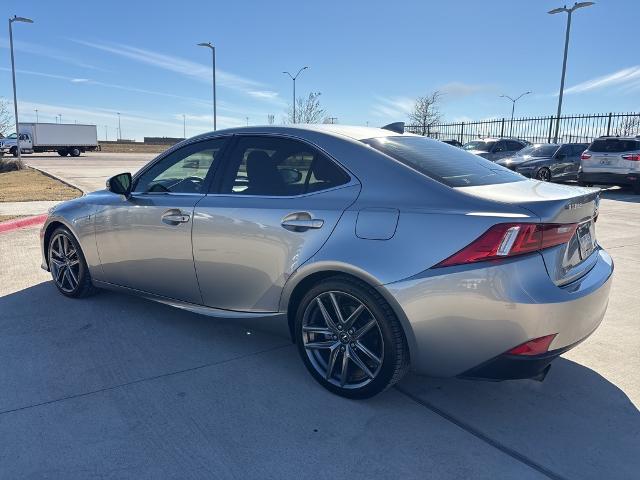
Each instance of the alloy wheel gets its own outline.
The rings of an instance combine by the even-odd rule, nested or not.
[[[342,388],[353,389],[364,387],[373,381],[380,371],[383,364],[384,348],[383,336],[377,319],[363,302],[352,295],[339,291],[328,291],[320,294],[311,301],[305,310],[302,323],[302,338],[305,352],[315,370],[327,381]]]
[[[551,173],[547,168],[543,168],[537,172],[537,179],[541,181],[548,182],[551,180]]]
[[[70,293],[76,290],[78,286],[80,274],[80,260],[78,252],[67,235],[63,233],[59,233],[51,240],[49,248],[49,259],[52,276],[57,286],[66,293]]]

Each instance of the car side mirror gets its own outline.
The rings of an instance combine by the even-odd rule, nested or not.
[[[123,195],[127,198],[129,198],[131,194],[132,186],[132,177],[131,173],[127,172],[116,175],[108,179],[106,183],[107,189],[112,192],[118,194]]]

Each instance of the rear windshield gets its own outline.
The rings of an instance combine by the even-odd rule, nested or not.
[[[496,143],[495,141],[470,141],[462,147],[466,150],[474,150],[486,152],[489,152],[490,150]]]
[[[398,161],[425,175],[450,187],[457,187],[496,184],[523,181],[524,177],[518,174],[485,159],[460,149],[441,142],[422,137],[402,136],[386,137],[362,140],[367,144]]]
[[[608,138],[606,139],[600,139],[593,141],[593,142],[588,149],[593,152],[604,152],[615,153],[629,151],[640,150],[640,142],[634,140],[622,139]]]

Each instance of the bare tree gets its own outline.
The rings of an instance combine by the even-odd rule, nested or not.
[[[13,117],[9,107],[9,103],[4,99],[0,97],[0,137],[3,137],[13,126]]]
[[[640,115],[638,116],[628,116],[623,119],[618,125],[615,131],[614,135],[621,136],[629,136],[636,135],[640,134]]]
[[[326,115],[326,111],[322,107],[319,100],[321,93],[319,92],[313,92],[309,94],[307,98],[303,97],[298,97],[296,100],[296,110],[295,119],[296,123],[320,123]],[[287,123],[293,123],[294,119],[293,114],[293,109],[291,106],[287,113]]]
[[[426,135],[430,128],[430,127],[439,122],[442,116],[439,110],[438,105],[443,93],[436,91],[428,95],[419,97],[416,99],[413,111],[409,113],[409,118],[413,125],[419,126],[421,129],[421,134]]]

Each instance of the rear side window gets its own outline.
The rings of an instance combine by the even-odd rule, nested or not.
[[[590,151],[595,152],[601,152],[616,153],[628,151],[640,150],[640,142],[634,140],[610,138],[605,139],[598,139],[594,141],[589,148]]]
[[[230,168],[224,176],[222,193],[263,196],[294,196],[328,189],[348,183],[351,178],[331,160],[310,146],[297,140],[277,137],[246,136],[239,139],[230,157]]]
[[[515,182],[525,180],[522,176],[508,169],[470,153],[443,143],[422,137],[399,136],[397,137],[386,137],[364,140],[363,142],[420,173],[448,186],[453,187],[484,185]]]

